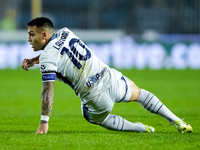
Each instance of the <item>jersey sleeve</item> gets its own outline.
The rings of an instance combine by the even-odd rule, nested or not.
[[[55,81],[56,77],[57,68],[56,64],[56,60],[54,60],[52,56],[47,54],[45,54],[45,52],[41,54],[40,59],[40,71],[42,75],[42,82],[44,82]]]

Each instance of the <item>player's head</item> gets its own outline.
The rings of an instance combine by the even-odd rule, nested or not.
[[[53,35],[54,30],[52,21],[49,19],[45,17],[38,17],[32,20],[27,24],[29,37],[28,40],[32,46],[32,47],[34,50],[35,51],[44,49],[44,48],[46,44]]]
[[[54,30],[53,29],[53,25],[52,21],[48,18],[44,17],[38,17],[30,21],[27,25],[27,27],[34,26],[35,26],[41,30],[42,31],[47,31],[51,34],[53,35]]]

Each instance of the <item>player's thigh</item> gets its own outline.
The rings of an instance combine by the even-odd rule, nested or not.
[[[91,123],[97,124],[101,124],[106,118],[110,113],[113,107],[114,103],[111,99],[109,93],[110,93],[109,90],[111,89],[107,89],[106,91],[101,94],[86,101],[87,100],[83,99],[81,105],[82,113],[85,119]]]

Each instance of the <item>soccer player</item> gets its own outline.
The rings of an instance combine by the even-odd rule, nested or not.
[[[47,133],[48,129],[48,123],[53,104],[54,90],[54,83],[55,79],[68,84],[75,92],[81,100],[82,109],[82,113],[85,119],[89,122],[103,127],[110,130],[122,131],[145,132],[154,132],[155,128],[137,122],[133,123],[126,120],[120,116],[111,114],[110,113],[113,107],[114,103],[127,102],[135,101],[142,105],[145,109],[152,113],[158,114],[168,120],[171,124],[175,126],[177,130],[183,133],[186,132],[193,132],[192,127],[175,115],[152,93],[136,86],[136,84],[116,70],[111,68],[96,57],[92,51],[71,31],[67,27],[60,29],[55,35],[52,21],[50,19],[43,17],[39,17],[30,21],[27,25],[29,35],[28,39],[34,51],[43,50],[43,51],[39,56],[29,59],[24,59],[22,62],[22,68],[27,71],[29,67],[31,67],[39,63],[42,76],[43,88],[42,87],[41,99],[42,107],[40,124],[35,134]]]

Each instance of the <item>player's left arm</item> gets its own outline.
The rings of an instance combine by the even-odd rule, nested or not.
[[[22,62],[22,63],[21,67],[26,71],[28,71],[28,68],[32,67],[36,64],[39,64],[39,59],[40,55],[37,56],[33,58],[29,59],[27,59],[25,58]]]
[[[43,82],[43,86],[41,96],[41,103],[42,107],[41,114],[41,119],[39,127],[37,131],[36,130],[36,134],[46,134],[48,130],[48,122],[51,112],[53,104],[54,92],[54,81],[49,81],[47,82]]]

